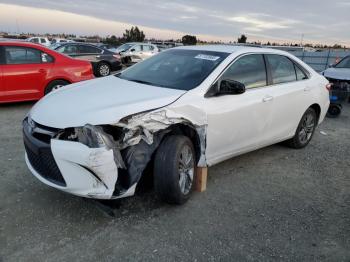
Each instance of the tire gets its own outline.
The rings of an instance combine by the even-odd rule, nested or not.
[[[317,115],[314,109],[312,108],[308,108],[302,117],[300,121],[296,131],[294,137],[287,141],[287,144],[291,147],[296,149],[300,149],[305,147],[308,145],[312,138],[314,134],[317,124]]]
[[[194,147],[191,141],[188,137],[180,135],[170,135],[163,140],[155,155],[154,166],[154,185],[157,195],[164,201],[171,204],[184,204],[189,198],[193,188],[196,173],[195,152]]]
[[[71,84],[67,81],[63,80],[55,80],[51,82],[50,82],[45,89],[45,90],[44,94],[46,95],[53,91],[54,90],[66,85]]]
[[[334,118],[338,117],[341,113],[342,109],[342,106],[339,104],[331,104],[329,107],[328,112],[327,110],[327,114],[326,116],[330,118]]]
[[[104,77],[110,75],[111,71],[111,67],[108,63],[102,62],[101,62],[97,64],[96,69],[96,75],[100,77]]]

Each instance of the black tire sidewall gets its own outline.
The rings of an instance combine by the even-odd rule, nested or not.
[[[154,168],[154,183],[156,192],[163,201],[173,204],[182,204],[186,202],[189,198],[193,190],[195,181],[196,173],[196,167],[195,152],[193,144],[189,138],[185,136],[179,135],[170,135],[165,138],[157,150],[155,157]],[[179,175],[178,171],[179,159],[181,153],[181,149],[186,145],[187,145],[191,148],[194,159],[194,175],[190,192],[186,195],[182,193],[180,188],[179,181]]]
[[[296,148],[303,148],[307,146],[312,139],[315,132],[315,130],[317,126],[317,115],[314,109],[309,107],[303,115],[300,121],[294,137],[293,139],[295,144]],[[314,121],[314,126],[313,131],[311,136],[306,143],[302,143],[300,140],[299,135],[299,133],[303,123],[303,121],[306,115],[311,113],[312,115],[313,113]]]

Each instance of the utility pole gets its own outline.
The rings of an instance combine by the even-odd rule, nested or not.
[[[301,43],[300,44],[302,48],[303,46],[304,34],[302,32],[301,37]]]

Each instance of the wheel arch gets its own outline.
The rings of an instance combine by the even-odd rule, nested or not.
[[[72,84],[74,82],[69,79],[63,77],[59,77],[59,78],[50,79],[46,84],[44,88],[43,93],[45,96],[46,91],[50,84],[51,84],[55,81],[64,81],[68,83],[68,84]]]
[[[317,118],[317,122],[318,124],[319,120],[321,113],[321,106],[319,104],[315,103],[313,104],[308,108],[311,108],[315,110]]]
[[[168,132],[166,136],[171,135],[183,135],[189,138],[192,142],[195,150],[196,158],[196,162],[197,164],[201,156],[201,140],[199,135],[195,127],[189,124],[179,123],[180,124],[175,124],[170,126],[167,130]]]

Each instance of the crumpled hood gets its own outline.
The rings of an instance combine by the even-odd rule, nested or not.
[[[101,78],[70,85],[52,93],[41,99],[32,109],[29,114],[32,119],[39,124],[51,127],[58,128],[78,127],[87,124],[97,125],[117,123],[121,119],[127,116],[145,111],[163,107],[173,102],[186,92],[185,91],[158,87],[146,85],[121,79],[114,76]]]
[[[348,68],[330,68],[324,71],[324,76],[328,78],[332,78],[342,80],[350,80],[350,69]]]

